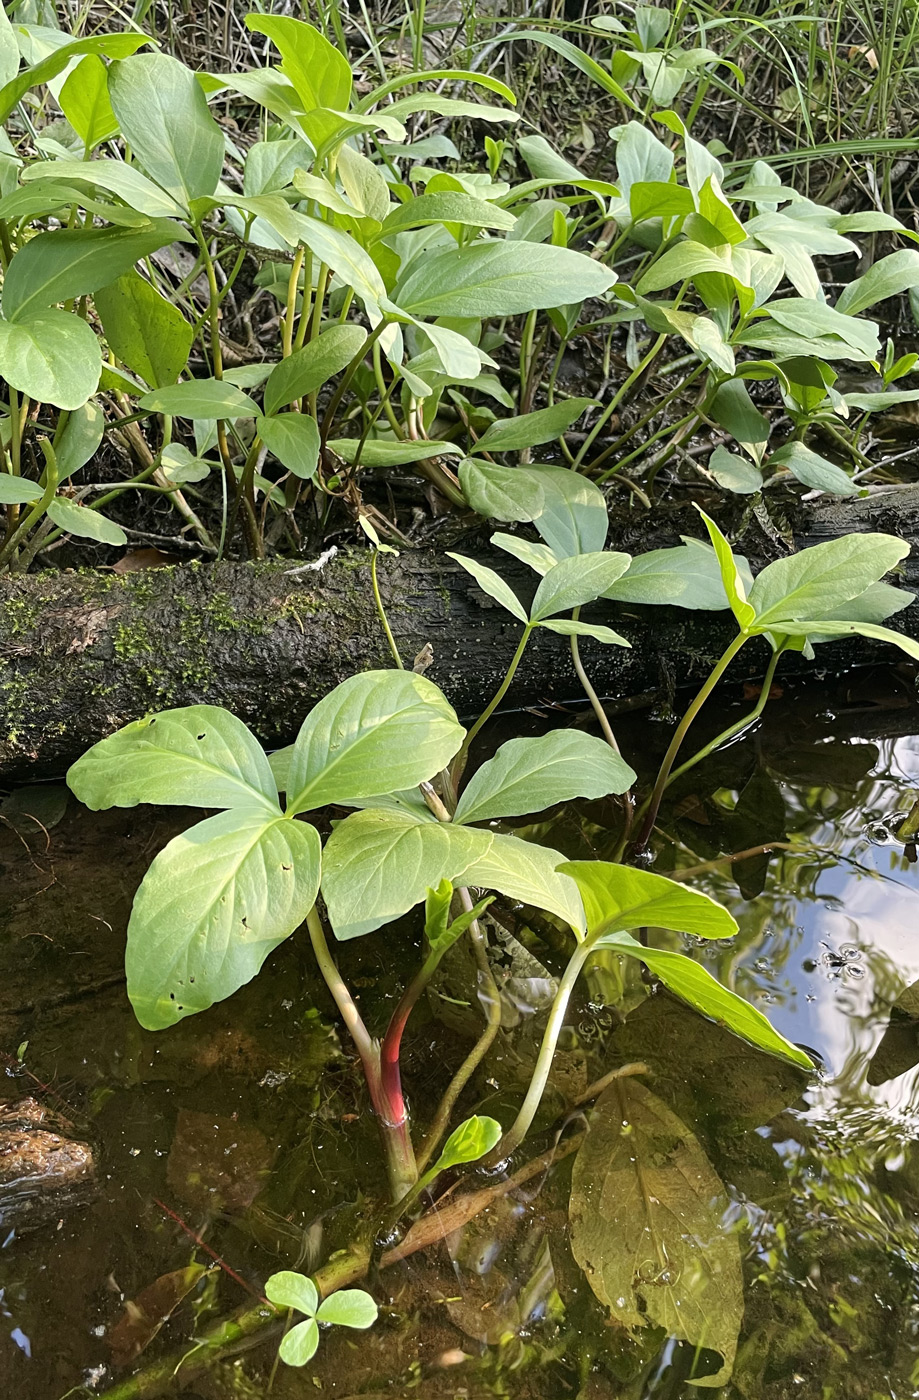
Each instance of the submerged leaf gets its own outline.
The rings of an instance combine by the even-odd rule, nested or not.
[[[743,1285],[738,1235],[726,1224],[731,1202],[696,1137],[663,1101],[632,1077],[615,1082],[598,1100],[587,1138],[575,1161],[569,1210],[572,1250],[598,1300],[609,1308],[612,1318],[633,1332],[651,1323],[665,1328],[669,1336],[721,1354],[723,1363],[717,1374],[693,1375],[692,1384],[709,1387],[722,1385],[730,1378],[743,1311]]]

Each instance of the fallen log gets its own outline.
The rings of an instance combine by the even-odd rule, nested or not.
[[[0,781],[58,775],[93,742],[150,710],[201,702],[225,705],[245,720],[269,747],[291,741],[309,708],[338,682],[359,670],[392,665],[374,607],[367,552],[342,552],[317,568],[290,563],[190,565],[119,575],[104,571],[46,572],[0,579]],[[419,550],[380,560],[381,589],[398,646],[408,665],[427,643],[435,654],[428,673],[463,715],[476,714],[496,688],[519,639],[519,626],[442,552]],[[596,688],[612,698],[664,692],[701,680],[732,634],[728,614],[636,607],[607,603],[585,611],[585,618],[609,623],[631,640],[631,650],[583,641],[582,656]],[[798,543],[811,544],[854,530],[885,530],[919,543],[918,486],[851,502],[816,505],[805,522]],[[566,638],[541,630],[534,637],[507,698],[510,706],[581,697]],[[838,673],[855,664],[896,657],[889,647],[862,639],[820,647],[820,668]],[[478,540],[464,549],[493,564],[524,600],[533,593],[534,573]],[[744,649],[732,675],[746,677],[762,673],[766,644],[757,642]],[[919,639],[919,605],[913,604],[890,624]],[[613,533],[617,546],[637,552],[639,527],[626,524]],[[919,550],[915,550],[904,569],[904,585],[919,588]],[[689,523],[685,515],[653,544],[674,543]],[[787,657],[782,669],[809,666],[799,658]],[[701,533],[693,511],[692,533]]]

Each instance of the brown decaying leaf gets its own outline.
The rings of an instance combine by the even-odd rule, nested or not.
[[[229,1118],[182,1109],[179,1114],[167,1164],[167,1179],[171,1190],[186,1203],[205,1210],[243,1211],[252,1203],[262,1186],[271,1166],[274,1153],[260,1129]]]
[[[112,1363],[117,1367],[127,1365],[142,1353],[181,1302],[196,1285],[207,1269],[201,1263],[193,1263],[183,1268],[160,1276],[134,1299],[126,1302],[123,1315],[107,1334],[107,1341],[112,1351]]]
[[[153,547],[132,550],[121,557],[112,567],[112,571],[118,574],[127,574],[133,572],[172,566],[180,562],[177,557],[163,552]]]
[[[632,1332],[650,1323],[663,1327],[669,1336],[722,1354],[723,1364],[716,1374],[693,1378],[694,1386],[719,1387],[731,1376],[743,1310],[743,1286],[738,1235],[725,1223],[730,1201],[697,1138],[663,1101],[634,1078],[616,1081],[597,1102],[589,1133],[575,1161],[569,1210],[573,1253],[597,1298],[610,1310],[611,1318]]]

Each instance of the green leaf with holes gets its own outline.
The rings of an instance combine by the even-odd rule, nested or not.
[[[256,975],[268,954],[300,925],[316,899],[320,872],[320,839],[314,827],[266,812],[262,806],[225,811],[207,819],[172,840],[153,861],[135,898],[128,930],[126,961],[128,993],[140,1024],[149,1030],[163,1029],[232,995]]]
[[[404,670],[366,671],[340,684],[313,708],[300,730],[290,762],[288,778],[288,812],[292,814],[318,808],[331,802],[343,804],[419,785],[441,770],[460,748],[465,732],[439,688],[422,676]]]
[[[141,803],[219,808],[261,808],[264,815],[280,815],[277,790],[267,756],[244,722],[222,707],[203,704],[168,710],[132,723],[94,745],[67,772],[67,783],[78,799],[92,810],[134,806]]]

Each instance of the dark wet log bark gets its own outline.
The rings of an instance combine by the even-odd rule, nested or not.
[[[392,664],[373,607],[367,554],[341,554],[315,572],[286,563],[194,565],[119,576],[95,572],[47,573],[0,580],[0,779],[13,782],[28,775],[59,773],[94,741],[149,710],[205,701],[225,705],[242,717],[268,745],[289,742],[309,708],[333,685],[358,670]],[[427,642],[436,656],[428,675],[441,686],[462,715],[476,713],[498,685],[519,637],[519,625],[482,593],[465,572],[439,552],[418,551],[380,560],[381,583],[395,637],[408,665]],[[610,623],[632,640],[631,650],[582,642],[582,654],[597,690],[614,698],[665,692],[701,680],[732,634],[727,615],[604,605],[585,611],[585,617]],[[810,544],[852,530],[885,530],[919,542],[919,487],[866,500],[819,507],[807,523],[799,543]],[[580,696],[566,639],[544,631],[535,636],[507,699],[519,706]],[[897,657],[890,648],[860,640],[820,648],[820,666],[835,673],[861,662]],[[465,549],[491,561],[523,598],[532,592],[535,575],[512,559],[476,542]],[[667,538],[633,539],[630,527],[614,530],[610,541],[633,551],[675,541],[679,528],[699,534],[697,517],[667,526]],[[766,655],[764,642],[743,651],[734,675],[759,675]],[[892,623],[919,639],[919,606],[913,605]],[[919,589],[919,549],[905,568],[905,583]],[[792,656],[781,663],[786,670],[808,665]]]

